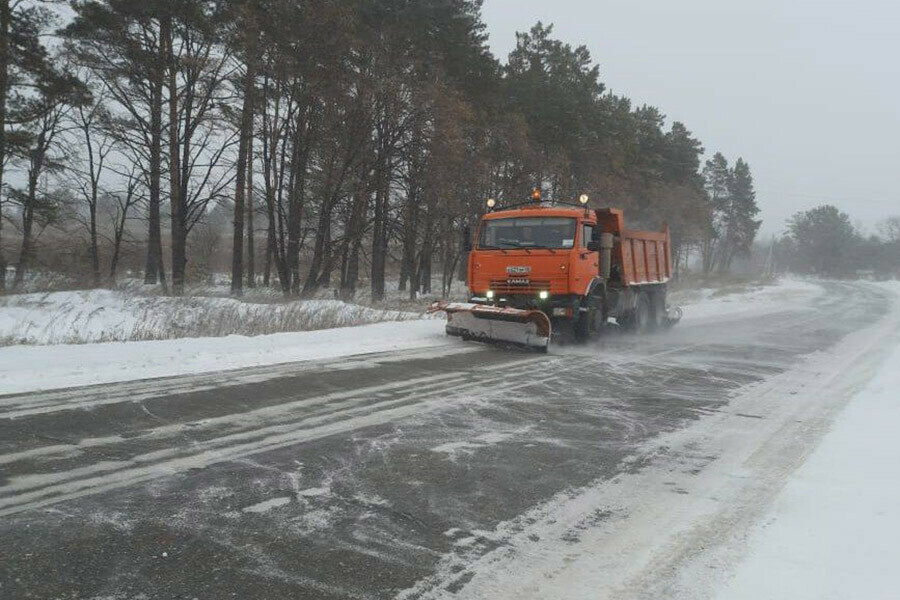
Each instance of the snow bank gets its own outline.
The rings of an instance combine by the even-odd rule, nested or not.
[[[897,435],[900,413],[900,349],[899,345],[892,352],[877,374],[851,402],[807,462],[794,473],[761,526],[749,537],[747,557],[737,568],[733,577],[716,596],[722,600],[754,600],[762,598],[789,598],[796,600],[865,598],[870,600],[896,598],[900,587],[900,553],[897,549],[897,539],[900,533],[900,479],[896,475],[900,457],[900,439]],[[879,283],[900,293],[900,282]]]
[[[108,290],[89,290],[15,295],[0,298],[0,345],[23,344],[67,344],[115,341],[133,341],[233,335],[255,335],[295,331],[305,331],[420,318],[420,313],[376,309],[334,300],[313,300],[284,303],[253,303],[234,299],[201,296],[181,297],[144,296]]]
[[[254,337],[232,336],[217,338],[190,338],[173,340],[46,346],[30,346],[22,345],[0,348],[0,395],[13,393],[215,371],[301,361],[320,360],[378,352],[415,349],[461,343],[445,335],[443,320],[428,319],[305,332],[274,334]]]

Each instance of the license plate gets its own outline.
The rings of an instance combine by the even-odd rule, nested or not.
[[[507,271],[508,275],[524,275],[529,274],[531,270],[531,266],[508,266]]]
[[[567,316],[567,309],[563,307],[555,307],[553,310],[553,316]]]

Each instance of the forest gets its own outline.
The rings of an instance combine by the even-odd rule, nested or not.
[[[851,216],[832,205],[827,204],[796,213],[788,222],[786,233],[774,241],[771,247],[772,266],[774,271],[816,276],[835,279],[863,277],[882,280],[900,277],[900,216],[888,216],[877,225],[878,233],[867,235],[853,223]]]
[[[623,207],[630,222],[647,227],[672,226],[675,264],[696,263],[703,272],[725,271],[753,249],[760,223],[750,165],[740,158],[731,163],[719,152],[704,162],[705,147],[681,121],[669,123],[661,108],[636,103],[605,88],[600,69],[586,47],[555,39],[552,26],[539,23],[516,36],[515,49],[501,61],[490,52],[479,0],[88,0],[52,1],[0,0],[0,292],[17,290],[33,271],[64,272],[85,287],[113,286],[124,277],[137,278],[172,295],[185,294],[185,286],[224,273],[235,297],[249,287],[271,286],[288,297],[310,297],[325,290],[349,300],[364,286],[376,302],[391,284],[410,294],[447,294],[463,260],[462,230],[476,221],[488,197],[515,203],[539,187],[549,202],[589,195],[592,205]]]

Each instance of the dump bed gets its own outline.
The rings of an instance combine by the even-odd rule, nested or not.
[[[626,286],[653,283],[665,283],[670,279],[672,271],[671,260],[671,246],[669,230],[667,225],[660,231],[642,231],[625,229],[623,213],[617,209],[602,209],[597,211],[598,222],[603,232],[613,234],[615,238],[612,254],[612,264],[620,267],[622,283]]]
[[[670,246],[669,231],[655,232],[623,230],[620,239],[620,249],[624,285],[651,283],[666,283],[671,275]],[[617,252],[614,246],[613,253]]]

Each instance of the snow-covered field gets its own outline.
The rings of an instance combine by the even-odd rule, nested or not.
[[[774,506],[748,540],[746,557],[729,581],[716,596],[723,600],[755,600],[763,598],[790,598],[794,600],[850,599],[887,600],[900,597],[900,552],[896,543],[900,530],[900,437],[896,434],[900,420],[900,350],[900,345],[894,349],[875,376],[840,415],[819,446],[793,475],[776,500]],[[900,282],[885,284],[900,294]]]

